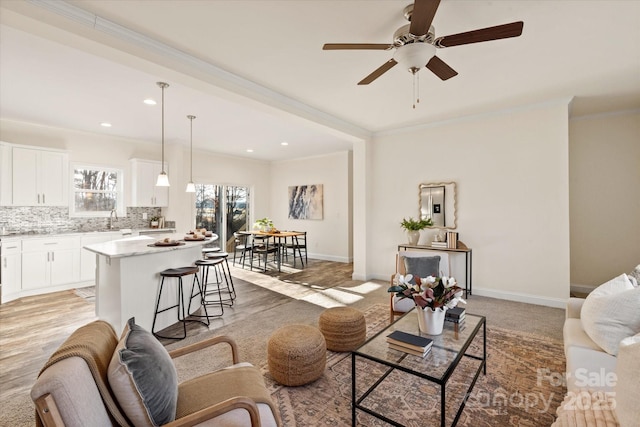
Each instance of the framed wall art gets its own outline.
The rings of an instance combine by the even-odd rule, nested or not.
[[[310,185],[288,186],[289,219],[296,219],[319,220],[323,219],[323,184]]]

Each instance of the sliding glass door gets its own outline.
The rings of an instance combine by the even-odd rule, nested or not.
[[[206,228],[219,236],[218,244],[222,250],[229,252],[233,251],[234,232],[247,230],[249,222],[249,189],[245,187],[210,184],[196,184],[196,228]]]

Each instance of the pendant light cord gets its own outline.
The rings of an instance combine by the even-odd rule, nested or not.
[[[162,163],[161,168],[162,172],[166,172],[164,170],[164,91],[165,87],[163,84],[161,87],[162,91],[161,104],[161,124],[162,140],[161,138],[162,146],[162,155],[161,153]]]
[[[190,122],[190,182],[193,183],[193,179],[192,175],[193,167],[193,129],[192,124],[193,126],[193,120],[197,117],[193,115],[188,115],[187,118],[189,118]]]

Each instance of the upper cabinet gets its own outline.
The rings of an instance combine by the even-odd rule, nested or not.
[[[50,150],[20,146],[4,146],[1,159],[3,168],[1,187],[10,191],[0,199],[1,205],[26,206],[68,206],[68,173],[69,164],[67,152],[55,150]],[[12,172],[6,172],[5,166]],[[11,154],[9,163],[9,151]]]
[[[138,207],[146,207],[150,206],[161,207],[167,207],[169,200],[169,187],[157,187],[156,184],[157,177],[162,170],[162,163],[157,161],[144,160],[140,159],[131,159],[131,182],[132,186],[131,201],[131,206]],[[165,166],[165,172],[168,172],[168,166]]]

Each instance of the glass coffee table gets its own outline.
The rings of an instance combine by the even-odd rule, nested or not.
[[[455,394],[455,400],[461,401],[450,425],[456,425],[481,371],[486,375],[486,317],[466,313],[464,326],[458,329],[452,323],[446,322],[442,335],[433,336],[419,332],[417,316],[414,308],[367,341],[352,353],[352,426],[356,426],[356,411],[361,410],[389,424],[402,427],[404,425],[376,411],[375,391],[395,371],[400,371],[431,382],[440,388],[440,426],[446,426],[447,412],[452,413],[452,409],[446,410],[447,384],[452,376],[463,360],[465,361],[465,382],[469,382],[469,386],[457,387],[449,392]],[[430,338],[434,341],[431,350],[424,358],[390,348],[386,340],[387,335],[397,330]],[[358,375],[366,377],[367,383],[373,382],[358,398],[357,379]],[[358,358],[369,360],[368,367],[359,373],[356,364]],[[482,342],[474,343],[475,350],[471,351],[470,347],[478,335],[482,329]],[[368,397],[374,404],[366,405]],[[370,369],[372,364],[381,369]],[[470,358],[472,363],[466,364]],[[372,376],[377,377],[374,382]]]

